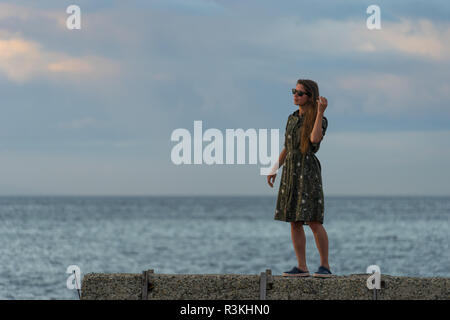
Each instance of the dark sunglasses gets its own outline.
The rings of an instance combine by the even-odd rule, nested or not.
[[[294,87],[292,90],[292,94],[295,95],[297,93],[300,97],[304,95],[302,94],[305,94],[309,96],[310,98],[311,96],[311,94],[307,92],[302,92],[304,91],[296,90]]]

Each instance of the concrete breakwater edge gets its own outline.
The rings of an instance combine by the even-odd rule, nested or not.
[[[258,275],[244,274],[158,274],[151,270],[144,271],[140,274],[124,273],[105,274],[101,273],[88,273],[82,279],[81,300],[181,300],[185,299],[200,300],[266,300],[383,300],[450,300],[450,278],[444,277],[418,277],[396,276],[381,274],[381,289],[368,289],[367,280],[370,274],[353,274],[333,277],[324,279],[311,277],[302,278],[296,277],[284,277],[280,275],[271,275],[271,269]]]

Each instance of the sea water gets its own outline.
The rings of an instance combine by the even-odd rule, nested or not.
[[[153,269],[155,273],[195,274],[202,273],[258,274],[270,268],[275,276],[297,265],[291,238],[290,223],[273,220],[276,196],[222,196],[136,197],[18,196],[0,197],[0,299],[78,299],[77,291],[67,289],[68,266],[75,265],[80,268],[81,276],[88,273],[140,273],[144,270]],[[324,224],[329,240],[329,263],[332,272],[337,275],[364,273],[369,265],[378,264],[382,274],[405,276],[450,277],[450,223],[450,197],[334,197],[325,195],[325,213]],[[320,261],[313,234],[309,226],[305,226],[307,265],[310,272],[316,271]]]

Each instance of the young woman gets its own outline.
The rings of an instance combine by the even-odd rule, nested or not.
[[[303,224],[309,225],[314,235],[321,261],[318,270],[312,275],[318,277],[332,277],[328,260],[328,236],[323,226],[324,212],[324,199],[321,172],[321,164],[315,154],[319,149],[321,141],[327,129],[328,121],[323,115],[327,105],[327,99],[320,96],[317,83],[311,80],[299,79],[296,86],[292,91],[294,95],[294,104],[299,106],[298,110],[289,115],[286,126],[284,146],[275,169],[284,164],[279,189],[274,219],[291,223],[291,235],[295,252],[297,256],[298,266],[294,266],[290,271],[283,272],[283,276],[309,276],[305,255],[306,240],[303,228]],[[267,176],[268,184],[272,187],[275,180],[276,173]]]

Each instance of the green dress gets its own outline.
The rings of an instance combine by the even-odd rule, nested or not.
[[[317,221],[323,224],[324,214],[324,198],[322,185],[321,164],[315,154],[319,149],[321,142],[315,143],[311,143],[307,153],[303,155],[300,150],[300,131],[304,116],[299,114],[299,109],[289,115],[286,126],[284,146],[287,150],[285,161],[283,165],[274,219],[287,222],[302,221],[305,225],[310,221]],[[327,119],[323,115],[322,128],[322,133],[324,137],[328,124]]]

